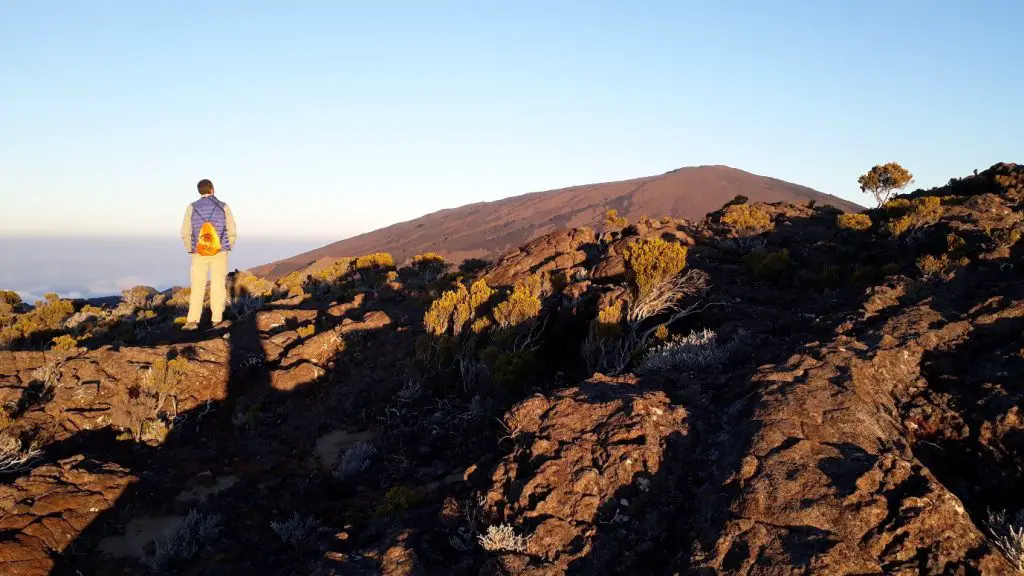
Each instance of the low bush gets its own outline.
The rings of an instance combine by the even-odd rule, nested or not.
[[[760,206],[744,204],[731,204],[726,207],[721,217],[721,222],[729,226],[742,236],[757,235],[771,230],[775,227],[771,216]]]
[[[396,268],[395,267],[394,259],[390,253],[382,252],[377,252],[358,257],[355,259],[352,265],[353,269],[358,271],[375,270],[380,270],[384,271]]]
[[[991,536],[991,541],[1001,552],[1015,570],[1024,574],[1024,511],[1018,511],[1014,516],[1004,512],[996,512],[990,511],[987,523]]]
[[[78,341],[75,337],[65,334],[53,338],[51,349],[58,352],[70,352],[78,347]]]
[[[422,498],[419,493],[412,489],[404,486],[395,486],[388,490],[383,499],[378,505],[375,510],[376,515],[382,517],[388,517],[396,515],[418,506],[422,503]]]
[[[540,372],[541,367],[533,350],[525,349],[498,355],[494,361],[492,369],[492,373],[495,383],[503,389],[509,391],[521,386],[526,382],[530,381],[534,376]]]
[[[747,267],[755,278],[762,280],[770,280],[772,281],[780,279],[791,267],[791,257],[788,249],[784,248],[778,251],[766,251],[764,250],[756,251],[747,256],[744,261]]]
[[[650,349],[639,364],[637,371],[642,374],[656,374],[682,370],[706,369],[718,367],[727,360],[733,350],[732,343],[725,345],[718,345],[716,332],[705,329],[700,331],[695,331],[686,336],[677,336],[670,341]]]
[[[605,214],[604,222],[607,229],[620,229],[624,228],[628,225],[628,221],[625,217],[620,217],[616,209],[608,209]]]
[[[51,293],[46,295],[45,300],[37,301],[34,308],[25,312],[8,316],[0,319],[0,349],[7,348],[12,348],[20,341],[31,341],[46,333],[60,332],[64,330],[64,323],[74,312],[74,304],[68,300],[63,300]]]
[[[865,231],[870,230],[872,226],[872,222],[869,215],[861,213],[849,213],[837,215],[837,225],[840,229],[856,231]]]
[[[448,272],[450,265],[441,255],[432,252],[429,252],[411,257],[408,267],[423,279],[425,283],[429,284],[436,281]]]
[[[234,275],[234,294],[238,296],[243,296],[256,297],[268,299],[274,296],[277,286],[272,282],[246,271],[240,271]]]
[[[510,525],[504,524],[489,526],[486,533],[478,537],[479,544],[487,551],[492,552],[512,552],[521,553],[526,552],[529,539],[515,533],[514,529]]]
[[[303,518],[296,511],[289,520],[282,522],[270,521],[271,528],[285,544],[289,544],[295,547],[301,547],[305,545],[323,529],[319,522],[315,517],[311,516]]]
[[[161,570],[167,567],[171,562],[187,560],[202,554],[210,545],[219,532],[218,526],[220,519],[219,515],[213,514],[202,514],[193,508],[174,529],[154,542],[154,555],[147,558],[146,563],[156,570]]]
[[[539,275],[531,275],[525,279],[516,282],[508,297],[494,308],[492,315],[497,326],[506,330],[514,328],[535,318],[539,315],[541,308],[541,299],[544,279]]]
[[[939,255],[925,255],[917,259],[916,263],[923,276],[929,276],[946,273],[957,267],[967,266],[970,261],[966,255],[967,247],[966,242],[955,234],[947,234],[947,248],[945,252]]]
[[[477,280],[467,289],[465,285],[458,282],[454,288],[445,292],[430,305],[424,317],[424,326],[427,332],[435,336],[448,335],[459,336],[471,322],[475,329],[481,327],[473,322],[484,313],[483,307],[493,295],[493,291],[484,280]]]
[[[137,286],[123,290],[121,294],[121,302],[127,306],[136,309],[145,309],[151,306],[152,300],[158,293],[155,289],[147,286]]]
[[[931,196],[911,199],[899,198],[887,202],[882,206],[888,218],[886,228],[893,237],[897,237],[912,229],[925,227],[936,222],[942,216],[942,202],[939,197]]]
[[[372,458],[376,451],[372,444],[364,441],[358,443],[346,450],[340,462],[332,472],[332,475],[339,480],[343,480],[354,476],[364,471],[370,464]]]
[[[623,252],[626,270],[626,277],[634,291],[635,296],[642,297],[652,292],[658,284],[666,282],[679,274],[685,268],[686,264],[688,249],[680,244],[655,237],[642,239],[627,246]]]

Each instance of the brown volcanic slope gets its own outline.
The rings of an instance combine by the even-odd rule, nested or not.
[[[324,257],[356,256],[377,251],[389,251],[399,264],[414,255],[430,251],[441,254],[451,261],[459,262],[468,258],[492,258],[540,236],[562,228],[599,225],[606,210],[611,207],[633,222],[642,216],[699,219],[739,194],[749,197],[750,201],[803,203],[814,199],[819,205],[830,204],[845,211],[860,211],[861,206],[807,187],[725,166],[683,167],[657,176],[531,193],[491,202],[481,202],[436,212],[337,242],[287,259],[253,268],[254,274],[275,279],[305,267]]]

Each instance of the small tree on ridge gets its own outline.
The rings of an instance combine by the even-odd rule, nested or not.
[[[858,179],[861,191],[873,195],[879,207],[886,203],[896,191],[903,189],[913,181],[913,175],[898,163],[890,162],[883,165],[876,165],[869,171]]]

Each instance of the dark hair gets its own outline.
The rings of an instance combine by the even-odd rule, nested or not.
[[[201,195],[207,195],[213,192],[213,185],[211,181],[207,179],[203,179],[198,182],[197,186],[198,190]]]

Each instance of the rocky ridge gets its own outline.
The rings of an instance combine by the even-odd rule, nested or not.
[[[51,332],[25,338],[0,356],[1,445],[18,457],[0,473],[0,571],[6,574],[144,573],[219,574],[1011,574],[1020,568],[1005,532],[1024,505],[1024,282],[1024,167],[1001,163],[981,173],[900,198],[856,221],[829,207],[737,202],[696,221],[646,219],[600,232],[584,228],[552,232],[482,268],[436,274],[428,259],[398,271],[383,257],[326,263],[275,284],[236,274],[233,323],[227,330],[186,334],[174,328],[175,294],[147,296],[88,328],[40,353]],[[669,279],[679,294],[647,317],[641,314],[651,279]]]

